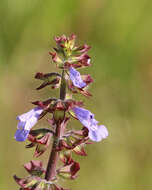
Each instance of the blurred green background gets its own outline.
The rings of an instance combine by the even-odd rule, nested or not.
[[[1,131],[0,136],[0,190],[19,189],[17,185],[13,180],[12,175],[16,174],[21,177],[26,175],[22,165],[32,159],[33,150],[24,149],[25,143],[18,143],[13,138],[17,126],[16,116],[25,112],[32,108],[31,101],[39,99],[45,99],[51,96],[58,95],[58,91],[53,91],[48,88],[38,92],[34,90],[40,83],[34,79],[35,72],[50,72],[55,70],[55,66],[50,64],[51,60],[48,53],[55,44],[53,40],[54,35],[67,35],[74,33],[77,35],[79,44],[86,43],[92,46],[90,53],[92,60],[92,67],[82,71],[82,73],[90,73],[95,80],[90,89],[94,96],[90,99],[85,100],[86,108],[91,110],[102,124],[106,125],[109,131],[109,137],[100,143],[96,143],[87,147],[88,157],[79,157],[81,168],[77,180],[65,182],[65,187],[71,187],[72,190],[141,190],[148,190],[152,189],[152,152],[151,148],[152,140],[152,97],[152,40],[151,36],[152,32],[152,1],[150,0],[81,0],[59,0],[55,1],[49,0],[0,0],[0,114]],[[47,122],[44,120],[36,126],[47,126]],[[42,157],[46,166],[47,160],[48,152]],[[75,123],[72,127],[76,127],[80,123]]]

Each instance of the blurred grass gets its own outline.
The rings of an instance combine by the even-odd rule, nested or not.
[[[152,42],[151,38],[152,28],[151,22],[152,16],[152,2],[149,0],[120,1],[122,0],[94,0],[74,1],[26,0],[0,0],[0,92],[1,130],[0,147],[1,151],[0,162],[0,189],[4,190],[11,189],[19,189],[12,178],[13,173],[21,176],[25,175],[22,165],[30,160],[32,151],[24,150],[24,143],[16,143],[13,138],[17,123],[15,119],[17,115],[27,111],[33,106],[29,103],[36,99],[45,99],[50,96],[58,95],[57,91],[48,91],[49,88],[40,92],[34,90],[39,83],[33,79],[34,73],[40,71],[47,72],[56,69],[50,63],[48,52],[54,44],[52,38],[56,35],[76,33],[80,43],[87,43],[92,46],[90,53],[92,57],[92,66],[81,73],[90,73],[96,79],[90,89],[94,96],[91,100],[85,100],[86,107],[96,114],[96,119],[100,121],[107,126],[110,134],[107,140],[100,143],[91,145],[87,148],[88,158],[76,158],[80,160],[81,168],[80,175],[77,180],[67,183],[73,190],[80,189],[129,190],[136,190],[151,189],[152,185],[152,171],[151,167],[152,153],[151,149],[152,137],[152,130],[151,125],[152,121],[151,112],[152,102],[151,98],[152,92]],[[37,125],[46,125],[48,124],[44,121]],[[48,153],[42,157],[45,162]]]

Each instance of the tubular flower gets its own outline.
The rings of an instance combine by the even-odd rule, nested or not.
[[[41,113],[43,112],[43,109],[39,108],[41,107],[37,107],[33,109],[28,112],[21,115],[17,117],[17,121],[18,119],[19,121],[15,135],[16,142],[17,141],[24,141],[26,140],[31,129],[37,122]]]
[[[87,84],[83,81],[79,72],[72,67],[71,66],[69,70],[70,74],[70,78],[74,86],[79,87],[77,88],[82,88],[86,86]]]
[[[73,110],[78,120],[89,130],[89,135],[88,133],[89,138],[93,141],[97,141],[95,142],[101,141],[101,140],[106,138],[108,136],[108,132],[107,128],[103,125],[98,126],[98,121],[94,119],[94,114],[93,114],[89,111],[83,108],[78,107],[74,107],[76,108],[73,108]]]

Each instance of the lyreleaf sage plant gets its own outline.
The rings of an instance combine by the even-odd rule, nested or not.
[[[52,141],[52,147],[46,170],[41,161],[33,160],[23,166],[29,174],[26,178],[20,178],[15,175],[14,178],[16,182],[20,185],[20,190],[66,190],[58,184],[59,178],[75,179],[80,168],[80,164],[72,158],[72,153],[83,156],[87,155],[84,147],[92,141],[98,142],[104,139],[108,136],[108,129],[103,125],[98,125],[98,122],[95,118],[93,113],[83,107],[83,103],[72,98],[72,94],[80,93],[85,96],[91,96],[91,93],[87,90],[89,84],[93,82],[93,80],[90,75],[81,75],[78,70],[78,69],[90,66],[90,58],[87,53],[90,48],[88,45],[76,46],[75,41],[76,36],[74,35],[69,37],[63,36],[59,37],[55,37],[57,47],[54,48],[54,52],[50,52],[53,61],[61,71],[61,74],[55,72],[43,74],[42,72],[36,73],[35,78],[41,80],[42,84],[36,89],[39,90],[47,86],[51,86],[51,89],[60,88],[60,94],[59,98],[50,98],[44,101],[37,101],[33,102],[34,108],[27,112],[17,117],[18,123],[15,135],[16,141],[29,141],[29,144],[25,146],[28,148],[35,147],[34,157],[38,157],[46,151]],[[79,120],[82,127],[82,130],[70,130],[66,127],[71,118]],[[51,128],[32,129],[41,118],[47,116],[47,121]],[[61,164],[57,164],[60,160]]]

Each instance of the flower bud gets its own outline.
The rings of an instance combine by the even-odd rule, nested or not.
[[[56,52],[49,52],[49,53],[52,57],[53,62],[57,64],[55,65],[59,68],[63,68],[64,64],[63,60],[60,58]]]

